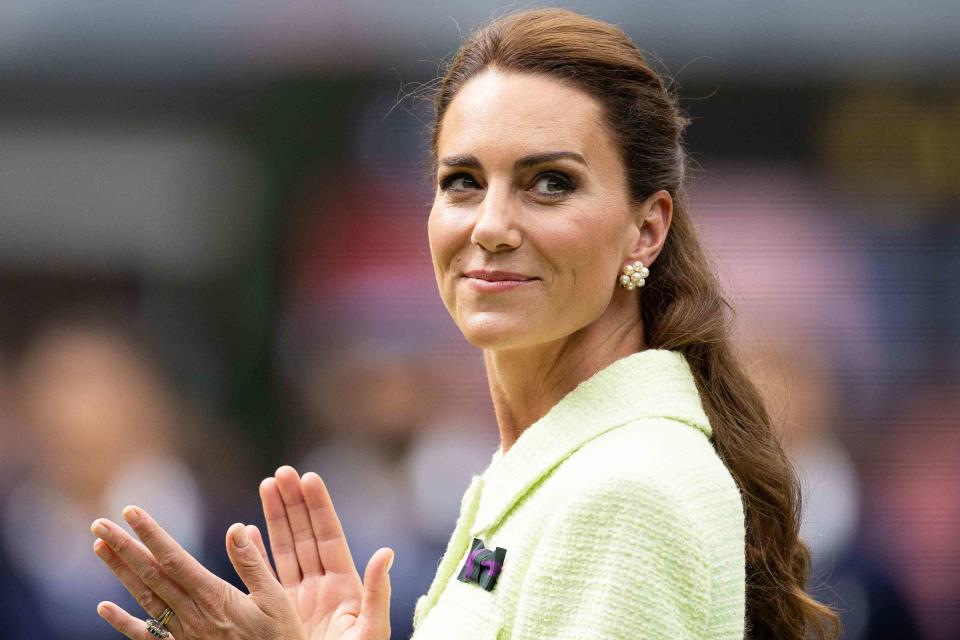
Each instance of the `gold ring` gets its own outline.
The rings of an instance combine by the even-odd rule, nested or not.
[[[159,617],[157,620],[160,625],[166,625],[173,616],[174,614],[171,608],[167,607]]]

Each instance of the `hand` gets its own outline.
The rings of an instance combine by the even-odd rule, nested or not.
[[[227,550],[231,561],[250,593],[245,594],[211,573],[189,554],[144,511],[136,507],[126,507],[124,516],[142,542],[137,541],[118,525],[107,519],[97,519],[90,528],[99,539],[94,544],[94,550],[149,614],[156,619],[168,605],[175,614],[166,626],[176,640],[255,639],[271,638],[306,639],[299,617],[251,537],[257,528],[235,523],[227,532]],[[119,631],[131,639],[154,640],[143,620],[134,617],[113,603],[102,602],[97,611]]]
[[[251,594],[246,595],[206,570],[142,510],[129,506],[123,514],[143,543],[138,542],[117,525],[103,518],[94,522],[92,529],[99,538],[93,548],[150,615],[157,618],[167,605],[175,614],[167,625],[174,640],[233,638],[280,638],[322,640],[384,640],[390,637],[389,614],[390,584],[386,573],[393,558],[392,550],[378,550],[367,566],[363,589],[347,550],[353,580],[327,579],[307,571],[300,574],[298,554],[306,552],[302,532],[291,527],[300,512],[294,502],[288,519],[285,497],[271,494],[279,486],[269,479],[260,486],[265,508],[270,504],[272,547],[288,583],[281,586],[270,566],[259,529],[252,525],[233,524],[227,533],[227,551],[232,563]],[[143,621],[128,614],[113,603],[104,602],[97,611],[124,635],[139,640],[154,640]],[[306,474],[316,479],[307,480],[308,517],[313,518],[317,481],[330,509],[321,509],[340,528],[322,483],[316,474]],[[278,478],[288,477],[282,485],[288,486],[291,472],[298,485],[301,479],[288,467],[278,470]],[[285,556],[282,525],[287,527],[286,538],[297,541]],[[313,539],[316,551],[332,548],[329,541],[325,547]],[[293,580],[290,568],[297,568],[297,577]],[[285,515],[276,515],[278,505]],[[339,535],[345,550],[347,542]]]
[[[293,467],[283,466],[277,470],[274,477],[267,478],[260,484],[260,494],[278,578],[290,601],[298,612],[306,633],[313,640],[390,640],[389,618],[391,587],[387,572],[393,560],[393,550],[380,548],[370,559],[361,582],[340,523],[325,485],[316,473],[308,472],[301,478]]]

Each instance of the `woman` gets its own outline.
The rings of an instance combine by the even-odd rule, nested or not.
[[[484,473],[475,476],[462,501],[460,517],[427,594],[417,601],[414,639],[667,638],[770,638],[837,637],[838,617],[804,593],[810,553],[798,536],[798,488],[761,400],[731,351],[721,289],[704,258],[685,203],[683,130],[689,121],[630,39],[616,27],[559,8],[507,14],[467,38],[438,87],[431,156],[438,192],[427,224],[433,263],[442,301],[469,343],[482,348],[502,442]],[[235,524],[227,533],[227,551],[251,595],[230,589],[185,554],[148,515],[133,507],[125,512],[143,545],[106,520],[96,520],[97,551],[151,615],[160,617],[176,638],[389,638],[390,548],[375,552],[361,582],[321,477],[284,467],[260,486],[277,573],[274,578],[257,528]],[[105,602],[101,614],[128,637],[152,638],[144,622]]]

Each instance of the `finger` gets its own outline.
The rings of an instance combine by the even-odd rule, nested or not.
[[[205,601],[220,588],[220,580],[205,568],[192,556],[188,553],[144,510],[134,506],[128,506],[123,511],[124,517],[158,563],[164,574],[173,580],[186,592],[199,601]]]
[[[278,576],[284,587],[292,587],[299,583],[302,578],[299,561],[296,556],[292,533],[290,529],[284,504],[275,478],[271,477],[262,481],[260,485],[260,494],[271,548]]]
[[[283,501],[293,538],[296,555],[300,565],[301,572],[306,576],[323,573],[317,542],[301,488],[301,479],[296,470],[289,466],[281,466],[275,474]]]
[[[103,540],[130,567],[140,580],[176,612],[186,611],[192,602],[187,593],[166,575],[153,555],[143,544],[133,538],[120,526],[105,518],[95,520],[91,528],[92,532]]]
[[[227,552],[233,566],[253,597],[260,602],[278,603],[286,597],[283,588],[270,571],[268,564],[249,536],[245,525],[236,523],[227,530]]]
[[[378,637],[390,637],[390,613],[391,585],[388,573],[394,558],[394,552],[388,548],[382,548],[372,556],[365,569],[364,584],[359,623],[366,634]]]
[[[257,548],[275,579],[277,577],[266,550],[262,536],[258,528],[254,525],[246,525],[246,530],[248,535],[257,547]]]
[[[111,602],[106,601],[100,603],[97,608],[97,613],[113,626],[118,631],[132,640],[157,640],[147,629],[146,621],[136,618],[117,605]],[[175,635],[172,633],[166,640],[175,640]]]
[[[321,561],[325,571],[355,574],[356,568],[340,521],[336,513],[330,496],[325,484],[318,474],[309,471],[302,477],[301,486],[320,554]]]
[[[146,586],[133,571],[103,540],[98,539],[94,544],[94,550],[97,556],[103,561],[146,612],[155,619],[166,609],[166,603],[157,596],[152,589]],[[181,628],[176,614],[167,625],[170,630],[176,634]]]

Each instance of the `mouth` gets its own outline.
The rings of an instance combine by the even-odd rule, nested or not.
[[[474,270],[463,273],[463,277],[490,282],[508,281],[521,282],[539,279],[519,273],[503,271],[483,270]]]
[[[471,280],[475,280],[483,282],[528,282],[539,279],[537,278],[489,278],[470,276],[464,275],[463,278]]]
[[[475,277],[465,276],[463,278],[468,286],[481,293],[490,293],[510,291],[517,289],[525,288],[540,279],[535,278],[525,279],[484,279]]]

